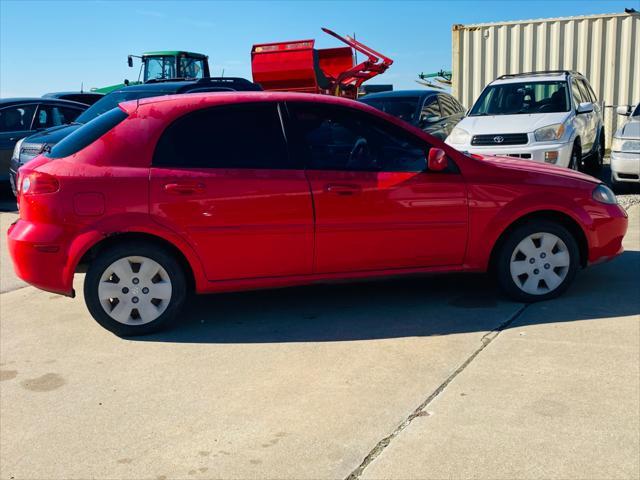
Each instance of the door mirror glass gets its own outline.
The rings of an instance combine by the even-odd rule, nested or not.
[[[444,171],[448,166],[448,160],[445,153],[442,149],[433,147],[429,150],[427,160],[427,167],[428,171],[439,172]]]
[[[578,114],[588,113],[593,111],[594,109],[593,103],[589,102],[583,102],[579,104],[577,111]]]
[[[129,67],[133,67],[133,59],[131,55],[129,55],[127,59],[127,62]]]
[[[629,116],[630,114],[631,109],[630,106],[626,105],[621,105],[616,107],[616,113],[619,115],[625,116]]]

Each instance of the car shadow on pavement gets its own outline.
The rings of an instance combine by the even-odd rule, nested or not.
[[[131,338],[132,341],[226,344],[237,343],[330,342],[445,335],[489,331],[504,325],[523,306],[505,298],[487,275],[457,274],[369,282],[348,283],[199,296],[191,299],[182,318],[171,330],[148,336]],[[635,315],[640,314],[640,286],[638,282],[640,267],[640,251],[628,251],[611,262],[579,272],[574,285],[560,298],[527,307],[544,309],[544,315],[525,315],[518,320],[519,328],[528,323],[550,323]]]

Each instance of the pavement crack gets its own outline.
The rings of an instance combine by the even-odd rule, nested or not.
[[[434,391],[401,423],[398,425],[392,433],[378,442],[374,447],[366,456],[360,465],[347,476],[344,480],[359,480],[364,471],[384,450],[391,442],[396,437],[417,417],[429,416],[425,409],[455,378],[467,368],[470,364],[500,333],[511,325],[527,308],[529,304],[522,304],[507,320],[486,334],[481,339],[481,346],[476,350]]]

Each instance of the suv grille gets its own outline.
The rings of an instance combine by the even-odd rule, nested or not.
[[[28,155],[32,155],[36,156],[36,155],[40,154],[43,148],[44,144],[36,143],[23,143],[21,147],[20,153],[22,154],[23,153]]]
[[[477,135],[473,136],[471,143],[473,145],[481,146],[508,145],[519,145],[528,143],[528,135],[525,133],[518,133],[514,134],[499,134]]]

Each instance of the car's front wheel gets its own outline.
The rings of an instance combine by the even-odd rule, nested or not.
[[[496,271],[499,284],[507,294],[518,301],[531,302],[553,298],[559,295],[569,287],[580,265],[578,244],[572,234],[560,224],[544,220],[534,220],[514,229],[503,242],[496,259]]]
[[[183,268],[175,258],[165,249],[156,245],[139,242],[128,242],[108,248],[101,252],[89,266],[85,280],[84,289],[85,301],[90,312],[99,324],[119,336],[134,336],[152,333],[167,327],[176,316],[183,304],[186,296],[186,280]]]

